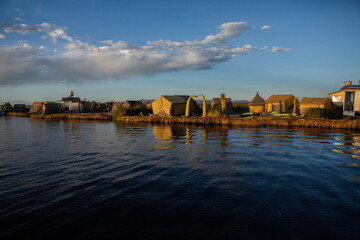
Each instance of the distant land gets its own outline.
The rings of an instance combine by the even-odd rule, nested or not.
[[[248,103],[251,101],[243,100],[233,100],[232,103]],[[200,103],[204,102],[200,99],[195,101],[198,103]],[[205,100],[207,101],[205,102],[210,104],[212,100]]]

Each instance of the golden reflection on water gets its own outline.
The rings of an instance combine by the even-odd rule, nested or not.
[[[162,125],[156,126],[155,124],[152,128],[152,131],[154,139],[154,146],[159,149],[163,150],[171,148],[172,144],[175,140],[179,140],[178,143],[183,143],[187,145],[200,144],[203,151],[207,151],[207,143],[209,139],[209,132],[216,138],[210,140],[219,140],[219,144],[224,152],[229,144],[227,143],[228,139],[228,128],[213,127],[213,128],[202,127],[201,129],[196,128],[192,128],[188,126],[170,126]]]
[[[174,140],[172,138],[173,135],[172,130],[170,126],[153,126],[153,134],[155,141],[154,145],[155,147],[160,149],[163,150],[169,149],[171,146],[171,144]]]

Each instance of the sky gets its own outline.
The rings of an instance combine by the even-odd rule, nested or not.
[[[347,80],[359,85],[360,74],[360,0],[265,1],[249,0],[198,1],[194,0],[171,1],[108,0],[41,1],[37,0],[0,0],[0,103],[31,103],[35,101],[58,101],[72,90],[77,97],[100,102],[149,99],[155,99],[162,95],[195,95],[202,94],[208,99],[219,97],[222,92],[234,100],[251,100],[257,92],[265,99],[274,94],[292,94],[298,97],[325,97],[342,87]]]

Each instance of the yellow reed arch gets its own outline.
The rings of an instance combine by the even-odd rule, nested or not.
[[[185,117],[189,117],[190,107],[190,101],[192,97],[197,97],[201,96],[203,99],[203,110],[202,117],[206,117],[206,101],[204,96],[200,94],[201,95],[193,95],[188,98],[186,106],[186,110]]]

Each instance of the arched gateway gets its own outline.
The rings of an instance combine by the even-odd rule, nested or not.
[[[189,97],[187,101],[186,108],[185,117],[188,117],[189,116],[190,108],[190,101],[192,97],[197,97],[201,96],[203,99],[203,110],[202,117],[206,117],[206,101],[204,96],[200,94],[201,95],[193,95]]]

